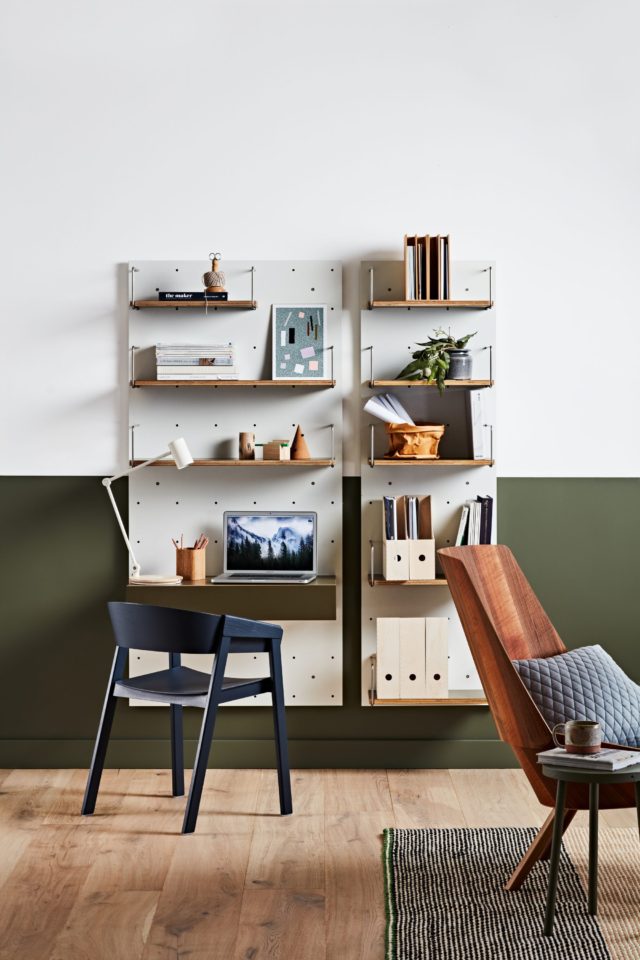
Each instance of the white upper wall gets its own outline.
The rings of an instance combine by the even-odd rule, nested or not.
[[[203,259],[216,248],[228,259],[335,258],[345,261],[345,301],[357,318],[358,261],[399,255],[404,232],[451,233],[454,259],[491,259],[498,265],[499,379],[499,473],[504,476],[639,476],[636,342],[640,151],[638,122],[640,3],[628,0],[608,5],[599,0],[434,0],[381,2],[213,2],[209,0],[57,0],[2,0],[0,22],[3,155],[0,173],[3,277],[2,474],[108,474],[123,457],[124,292],[118,265],[131,259]]]

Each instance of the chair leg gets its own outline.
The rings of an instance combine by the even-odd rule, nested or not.
[[[504,886],[504,890],[513,891],[518,890],[526,879],[533,866],[540,860],[547,859],[550,853],[555,811],[551,811],[541,828],[509,879]],[[564,820],[562,831],[564,833],[576,814],[576,810],[565,810],[564,815]]]
[[[117,648],[115,654],[97,734],[81,811],[82,816],[92,815],[94,812],[108,745],[117,703],[117,698],[113,696],[115,682],[123,677],[127,653],[125,648]]]
[[[183,824],[182,833],[191,833],[195,830],[207,766],[213,735],[218,706],[221,694],[227,657],[230,645],[230,640],[223,636],[215,658],[215,663],[210,683],[208,696],[203,718]]]
[[[172,704],[170,708],[171,712],[171,744],[172,766],[172,795],[175,797],[180,797],[184,795],[184,760],[183,737],[183,710],[182,705]]]
[[[280,640],[273,640],[270,646],[269,657],[272,682],[272,704],[275,734],[276,755],[278,772],[278,780],[281,814],[285,815],[293,813],[288,750],[282,670]]]

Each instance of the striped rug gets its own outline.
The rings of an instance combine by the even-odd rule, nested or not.
[[[383,837],[383,859],[387,918],[386,960],[628,960],[640,959],[639,883],[640,847],[636,831],[624,828],[601,832],[599,874],[599,919],[588,916],[585,893],[587,841],[584,830],[569,831],[562,855],[553,938],[543,937],[548,863],[537,864],[519,892],[505,892],[502,886],[536,834],[533,828],[490,828],[482,829],[387,829]]]

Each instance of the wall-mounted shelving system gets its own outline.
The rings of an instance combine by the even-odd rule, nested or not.
[[[371,310],[384,308],[389,309],[414,309],[418,308],[447,309],[470,309],[479,310],[489,309],[493,306],[493,302],[489,299],[467,300],[370,300],[367,308]]]
[[[486,699],[446,582],[439,570],[433,580],[386,581],[380,572],[381,500],[384,495],[430,495],[436,548],[454,544],[462,505],[479,494],[496,496],[496,472],[492,446],[495,421],[495,349],[494,266],[488,263],[458,262],[452,265],[452,300],[443,301],[408,301],[404,298],[404,265],[399,261],[367,261],[361,267],[361,343],[363,376],[361,382],[362,542],[362,704],[377,706],[486,706]],[[380,699],[375,689],[376,619],[380,617],[448,617],[449,694],[436,699]],[[371,418],[362,408],[374,392],[397,392],[415,421],[445,423],[448,427],[440,446],[441,460],[385,459],[387,440],[384,424]],[[473,380],[448,382],[442,398],[435,386],[419,381],[393,379],[406,364],[417,343],[425,341],[436,327],[444,327],[457,337],[477,331],[469,345],[474,357]],[[482,390],[485,457],[474,460],[469,443],[467,397],[470,390]]]
[[[285,460],[281,461],[269,460],[243,460],[231,459],[194,459],[191,467],[235,467],[244,469],[281,468],[304,469],[335,466],[335,460],[327,458],[312,458],[304,460]],[[171,460],[158,460],[148,465],[152,467],[175,467],[175,463]],[[131,462],[133,466],[143,464],[144,460],[135,460]]]
[[[157,301],[159,290],[197,290],[207,261],[138,261],[130,264],[129,331],[129,418],[131,462],[140,462],[166,448],[168,440],[184,435],[196,462],[186,470],[152,468],[174,466],[171,461],[159,461],[129,478],[129,531],[139,561],[145,573],[173,572],[176,557],[170,538],[182,535],[190,543],[203,531],[208,537],[207,577],[220,573],[223,566],[222,514],[225,510],[294,511],[314,510],[318,515],[318,580],[307,585],[214,585],[208,580],[174,586],[128,585],[128,600],[271,620],[284,626],[283,663],[287,701],[291,705],[336,705],[342,703],[342,497],[341,440],[342,406],[341,376],[342,266],[336,261],[224,261],[228,294],[242,299],[223,301]],[[272,377],[271,304],[327,304],[325,377],[279,380]],[[159,343],[233,343],[241,381],[157,381],[154,348]],[[238,436],[241,431],[255,432],[257,442],[293,436],[297,425],[301,425],[313,457],[307,461],[238,461]],[[130,662],[134,675],[154,669],[153,655],[135,653]],[[268,671],[263,655],[256,655],[249,668],[259,676]],[[228,668],[238,676],[248,671],[244,657]],[[256,698],[256,705],[270,702],[267,695]]]
[[[161,301],[156,299],[130,301],[132,309],[172,309],[176,310],[185,309],[197,309],[206,311],[219,310],[256,310],[258,306],[256,300],[242,300],[214,301],[210,300],[202,301]]]
[[[187,388],[202,387],[211,389],[266,388],[297,389],[325,389],[335,387],[336,383],[335,379],[327,380],[308,380],[300,379],[292,383],[276,380],[247,380],[225,381],[195,380],[191,381],[163,380],[152,379],[148,380],[138,380],[131,380],[131,386],[135,388],[153,388],[157,387],[172,388]]]

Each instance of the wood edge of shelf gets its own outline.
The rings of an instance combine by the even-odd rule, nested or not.
[[[367,381],[370,388],[381,387],[404,387],[411,388],[415,387],[430,388],[437,388],[437,383],[418,380],[389,380],[376,379]],[[445,387],[450,388],[460,388],[479,389],[491,387],[495,386],[495,380],[484,379],[482,380],[445,380]]]
[[[383,308],[456,308],[479,309],[489,309],[494,306],[495,301],[486,299],[470,300],[450,300],[373,300],[368,301],[368,310]]]
[[[420,466],[463,467],[470,467],[491,466],[495,465],[495,460],[491,459],[425,459],[377,458],[372,461],[367,460],[369,467],[382,466]]]
[[[273,380],[190,380],[184,381],[176,380],[137,379],[129,382],[132,388],[162,387],[167,388],[197,387],[220,388],[260,388],[264,387],[319,388],[334,388],[337,380],[303,380],[295,381]]]
[[[207,459],[195,459],[190,466],[195,467],[234,467],[238,466],[247,468],[266,467],[292,467],[296,468],[309,467],[335,467],[337,460],[328,458],[312,458],[305,460],[250,460],[228,459],[211,460]],[[149,464],[150,467],[175,467],[175,462],[169,458],[165,460],[157,460]],[[131,462],[130,466],[135,467],[147,462],[138,459]]]
[[[384,699],[375,697],[370,699],[369,706],[397,707],[436,706],[488,706],[488,702],[485,698],[475,697],[457,697],[421,699]]]
[[[149,309],[158,308],[162,309],[171,308],[178,309],[183,308],[220,309],[238,309],[253,310],[257,309],[257,300],[236,300],[218,301],[204,300],[174,301],[146,300],[142,300],[129,301],[129,306],[134,309]]]
[[[173,584],[128,582],[124,585],[128,588],[147,588],[167,590],[190,588],[224,588],[228,587],[234,589],[252,587],[260,588],[276,586],[280,588],[289,587],[293,588],[308,587],[331,589],[337,587],[337,580],[335,576],[317,576],[315,580],[309,583],[278,583],[273,581],[268,583],[212,583],[209,577],[203,580],[189,581],[184,580],[180,583]]]
[[[380,586],[394,586],[398,587],[411,586],[448,586],[448,582],[446,578],[440,577],[430,580],[400,580],[396,581],[384,579],[381,575],[375,575],[373,581],[369,574],[367,578],[369,585],[373,588]]]

